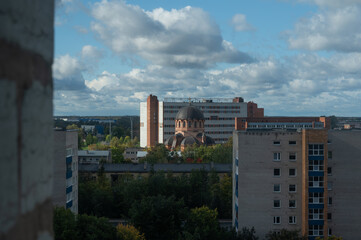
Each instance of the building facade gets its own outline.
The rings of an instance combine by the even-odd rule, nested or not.
[[[55,206],[61,206],[71,210],[71,212],[78,213],[78,131],[54,131],[54,162],[53,169],[54,173],[53,188],[52,201]]]
[[[79,163],[86,164],[98,164],[102,161],[104,161],[108,163],[112,163],[111,152],[110,150],[99,151],[101,150],[79,150],[78,153],[78,159]]]
[[[232,99],[222,98],[214,98],[210,99],[206,98],[167,98],[160,102],[156,96],[150,95],[147,100],[147,102],[140,102],[140,147],[153,146],[158,143],[164,143],[166,139],[167,139],[175,134],[175,117],[180,109],[189,105],[189,103],[201,110],[206,121],[205,127],[205,134],[209,136],[215,140],[215,143],[222,143],[227,141],[230,136],[231,138],[235,123],[234,119],[237,117],[263,117],[264,113],[263,108],[258,108],[257,104],[252,102],[245,103],[242,97],[236,97]]]
[[[245,227],[255,227],[257,234],[262,238],[270,231],[277,231],[284,228],[290,230],[301,230],[302,235],[308,236],[309,239],[314,239],[318,236],[336,235],[351,240],[360,238],[357,233],[361,222],[361,196],[360,192],[361,188],[361,131],[338,131],[320,127],[307,129],[287,129],[235,130],[233,137],[234,144],[233,155],[233,223],[238,231]]]

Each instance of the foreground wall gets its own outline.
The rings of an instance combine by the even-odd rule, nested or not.
[[[52,79],[51,68],[53,56],[53,28],[54,2],[37,0],[30,1],[22,0],[12,0],[10,1],[0,1],[0,129],[2,136],[0,143],[1,149],[0,172],[0,239],[52,239],[52,206],[50,197],[52,188],[52,116],[53,112],[52,105]]]

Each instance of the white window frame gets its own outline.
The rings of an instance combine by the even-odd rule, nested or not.
[[[296,184],[289,184],[289,192],[292,193],[296,193],[297,191],[297,185]],[[295,190],[293,191],[290,190],[290,187],[293,185],[295,186]]]
[[[277,208],[277,209],[281,208],[281,200],[277,199],[274,199],[273,202],[273,208]],[[280,206],[275,206],[278,205]]]
[[[279,168],[274,168],[273,171],[273,176],[276,177],[281,177],[281,169]],[[275,175],[275,170],[278,169],[279,171],[279,175]]]
[[[289,177],[296,177],[297,175],[297,169],[295,168],[289,168]],[[294,171],[294,175],[291,175],[290,171],[293,169]]]
[[[289,208],[293,209],[296,208],[297,208],[297,201],[294,199],[290,199],[289,201]],[[291,207],[290,204],[291,206],[290,202],[293,201],[294,201],[294,207]]]
[[[277,192],[281,192],[281,184],[274,184],[273,187],[273,191],[279,193]],[[275,188],[277,185],[279,189],[279,191],[276,191]]]
[[[309,198],[308,196],[309,201],[308,202],[312,204],[323,204],[324,202],[324,197],[323,193],[319,193],[315,192],[313,193],[309,193]],[[312,199],[312,202],[310,202],[310,199]]]
[[[296,224],[296,216],[289,216],[289,224]]]
[[[281,153],[279,152],[274,152],[273,155],[273,161],[281,161]]]
[[[281,216],[274,216],[273,219],[273,224],[277,224],[277,225],[281,224]]]

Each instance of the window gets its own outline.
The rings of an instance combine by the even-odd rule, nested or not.
[[[327,220],[330,221],[332,220],[332,213],[327,213]]]
[[[328,228],[328,236],[332,236],[332,229],[330,228]]]
[[[281,153],[279,152],[275,152],[274,155],[273,160],[276,161],[280,161],[281,159]]]
[[[310,160],[309,163],[309,171],[323,171],[324,167],[323,164],[324,166],[323,160]]]
[[[314,204],[322,203],[324,202],[323,199],[323,193],[311,192],[309,194],[309,203]]]
[[[323,181],[324,181],[324,177],[320,176],[309,176],[309,187],[322,187],[324,186]]]
[[[296,141],[289,141],[289,145],[296,145]]]
[[[289,200],[289,208],[296,208],[296,200]]]
[[[289,155],[289,160],[291,161],[295,161],[296,159],[296,153],[294,152],[290,152]]]
[[[274,216],[273,219],[273,223],[276,224],[280,224],[281,222],[281,217],[279,216]]]
[[[281,192],[281,185],[279,184],[274,184],[274,188],[273,191],[276,192]]]
[[[327,170],[327,172],[328,176],[332,175],[332,167],[328,167]]]
[[[296,192],[296,185],[294,184],[290,184],[289,187],[289,192]]]
[[[323,220],[323,209],[309,209],[309,213],[308,218],[310,220]]]
[[[290,168],[289,171],[289,176],[292,177],[296,176],[296,169],[292,168]]]
[[[331,206],[332,204],[332,197],[328,197],[328,205]]]
[[[273,144],[276,145],[280,145],[280,141],[273,141]]]
[[[324,155],[324,145],[322,144],[309,144],[309,150],[308,155],[311,156],[320,156]]]
[[[332,190],[333,184],[332,182],[328,182],[327,184],[327,188],[328,190]]]
[[[277,177],[281,176],[281,170],[279,168],[275,168],[274,171],[274,176]]]
[[[296,224],[296,216],[289,216],[289,224]]]
[[[280,208],[281,206],[281,201],[279,200],[274,200],[273,203],[273,207],[276,208]]]
[[[332,151],[328,151],[328,159],[332,159]]]
[[[310,225],[309,227],[309,231],[308,235],[311,236],[322,236],[323,234],[323,225]]]

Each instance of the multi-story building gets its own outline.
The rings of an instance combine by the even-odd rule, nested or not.
[[[79,150],[78,153],[78,157],[79,163],[86,164],[98,164],[102,161],[104,161],[108,163],[112,163],[111,152],[110,150],[106,150],[100,151],[102,150]]]
[[[304,119],[284,122],[279,118],[275,118],[268,123],[272,123],[273,127],[266,127],[261,124],[259,129],[241,127],[244,122],[240,121],[233,137],[233,223],[238,231],[245,227],[255,227],[257,234],[262,238],[270,231],[277,231],[284,228],[290,230],[299,230],[310,239],[314,239],[318,236],[337,235],[351,240],[359,238],[358,230],[361,223],[361,131],[351,131],[329,130],[327,126],[328,118],[322,125],[314,121],[313,127]],[[292,123],[294,127],[286,128]]]
[[[54,172],[52,201],[54,205],[58,206],[62,206],[70,210],[75,213],[78,213],[78,149],[78,132],[75,130],[71,131],[54,131],[54,163],[53,168]]]
[[[175,134],[175,118],[180,108],[187,106],[190,104],[201,110],[204,115],[206,121],[205,128],[205,134],[209,136],[215,140],[215,143],[222,143],[227,141],[229,137],[231,137],[235,126],[234,117],[264,117],[264,108],[258,108],[256,103],[251,102],[245,103],[242,97],[236,97],[232,99],[222,98],[214,98],[210,99],[206,98],[165,98],[164,101],[159,101],[157,96],[150,95],[147,100],[147,102],[140,102],[140,147],[153,146],[158,143],[164,143],[164,141]]]

